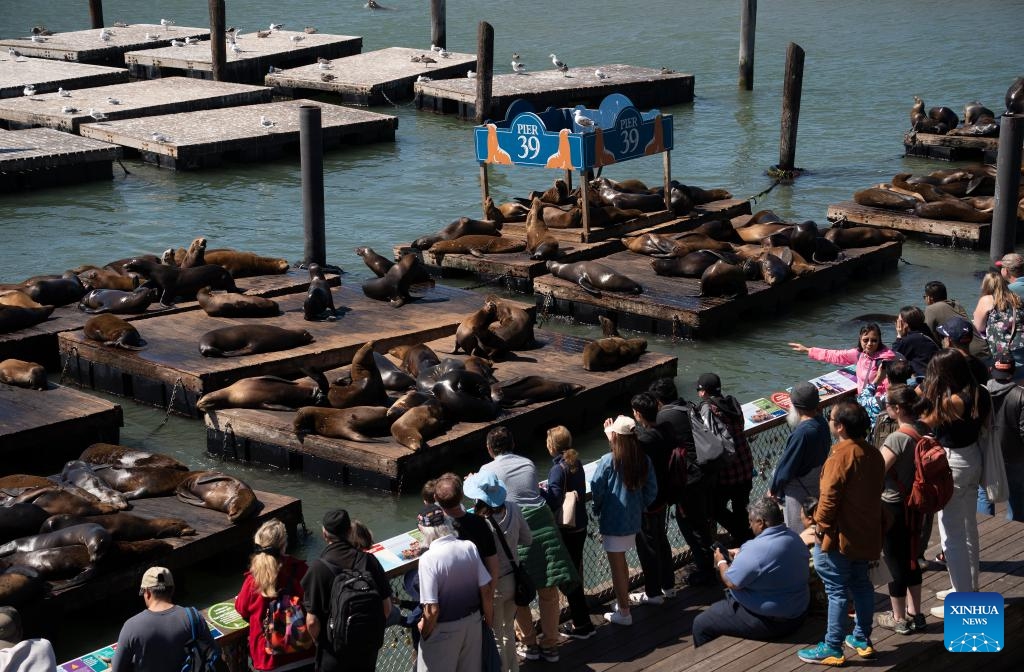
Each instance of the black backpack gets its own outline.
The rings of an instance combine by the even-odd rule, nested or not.
[[[368,554],[359,551],[351,569],[339,568],[321,559],[335,574],[331,588],[330,609],[326,631],[327,641],[339,657],[353,650],[379,649],[383,644],[386,624],[382,606],[383,598],[371,573],[367,570]]]

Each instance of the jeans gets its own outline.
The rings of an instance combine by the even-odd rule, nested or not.
[[[674,575],[671,546],[667,536],[666,520],[667,516],[667,505],[658,511],[642,513],[641,530],[636,536],[636,547],[642,570],[644,573],[646,594],[650,597],[661,595],[664,590],[674,588]]]
[[[938,515],[939,529],[952,589],[957,592],[972,592],[977,590],[979,566],[979,544],[977,516],[977,494],[982,472],[981,451],[976,443],[965,447],[953,449],[946,448],[946,454],[953,474],[954,491],[951,499]]]
[[[1005,462],[1005,467],[1007,479],[1008,495],[1007,506],[1008,504],[1007,520],[1024,521],[1024,461],[1019,462]],[[977,512],[988,515],[995,515],[995,504],[988,499],[985,489],[979,485],[978,494]]]
[[[837,550],[823,552],[818,544],[813,550],[814,567],[824,586],[828,601],[827,629],[824,641],[833,648],[842,648],[844,642],[848,609],[848,592],[852,595],[856,614],[853,634],[856,638],[870,640],[874,606],[874,589],[869,578],[867,561],[851,561]]]

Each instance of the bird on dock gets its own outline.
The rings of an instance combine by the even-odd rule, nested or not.
[[[304,33],[309,34],[314,34],[318,33],[318,29],[316,27],[312,26],[306,26],[304,29]]]
[[[161,18],[160,23],[161,26],[169,28],[174,25],[175,21],[170,19],[162,19]]]
[[[165,143],[170,142],[170,138],[162,133],[157,132],[153,132],[150,137],[152,141],[160,143]]]
[[[666,67],[661,67],[660,72],[660,74],[664,75],[673,74],[675,73],[675,70],[670,69]]]
[[[411,62],[417,63],[421,62],[423,56],[419,55],[413,55],[410,59]]]
[[[196,38],[185,36],[184,41],[185,45],[188,46],[196,43],[199,41],[198,38]]]
[[[32,27],[31,33],[34,35],[43,36],[49,36],[53,35],[53,32],[45,28],[45,26],[39,25]]]
[[[34,84],[26,84],[23,89],[24,96],[31,96],[35,95],[36,91]]]
[[[442,58],[449,58],[451,54],[448,50],[442,47],[437,53]]]
[[[63,87],[59,87],[58,89],[58,93],[60,97],[71,97],[71,92],[62,88]]]
[[[257,38],[264,38],[268,37],[271,33],[270,29],[265,31],[257,30],[256,33]]]
[[[16,58],[18,58],[22,57],[22,53],[13,47],[9,47],[8,49],[8,53]]]
[[[608,76],[604,71],[599,68],[595,70],[594,74],[597,79],[602,80],[606,79]]]
[[[594,128],[595,124],[594,120],[584,115],[582,110],[576,109],[574,112],[574,123],[585,130]]]
[[[73,114],[78,112],[78,108],[71,106],[63,106],[60,111],[64,114]]]
[[[289,37],[291,41],[296,43],[301,41],[305,39],[305,36],[301,34],[296,34]]]
[[[99,35],[100,40],[105,41],[111,41],[112,33],[106,29],[102,29]]]
[[[112,97],[107,97],[107,102],[112,105],[118,105],[122,103],[119,99]]]
[[[231,45],[231,51],[236,54],[244,52],[243,51],[243,49],[236,43],[238,42],[232,42]]]
[[[118,28],[126,28],[130,25],[126,23],[121,21],[115,21],[113,25]]]
[[[31,35],[30,40],[34,43],[42,43],[47,41],[47,38],[39,35]]]
[[[424,75],[419,75],[415,81],[418,83],[423,83],[433,81],[432,78]]]
[[[422,62],[427,68],[432,63],[437,63],[436,59],[425,55],[421,55],[419,62]]]
[[[526,70],[526,66],[518,61],[514,60],[511,63],[511,67],[516,74],[525,74]]]
[[[146,33],[145,34],[145,39],[148,40],[156,40],[160,38],[160,34],[152,34],[148,32]]]
[[[320,65],[331,65],[331,60],[324,57],[318,57],[316,62]]]
[[[269,26],[269,30],[272,31],[278,31],[282,29],[284,25],[285,24],[271,23]]]
[[[319,62],[317,67],[321,70],[330,70],[334,67],[332,65],[329,61],[325,61],[323,62]]]
[[[321,73],[320,76],[321,81],[326,82],[330,82],[336,79],[335,75],[327,73]]]
[[[107,115],[101,111],[95,110],[94,108],[90,108],[88,114],[92,118],[96,121],[101,121],[107,119]]]
[[[266,116],[262,115],[260,117],[260,125],[265,128],[270,128],[276,126],[276,122],[269,119]]]
[[[440,52],[443,47],[436,46],[433,42],[430,46],[430,50],[435,53],[436,53]]]
[[[558,59],[554,52],[549,55],[555,68],[562,72],[564,76],[568,76],[568,72],[569,68],[565,63]]]
[[[181,40],[171,40],[171,46],[176,47],[183,47],[185,46],[185,42]]]
[[[466,75],[468,79],[475,79],[476,77],[476,72],[472,70],[468,71],[467,71]]]
[[[268,74],[282,73],[282,69],[274,66],[270,65],[268,70]]]

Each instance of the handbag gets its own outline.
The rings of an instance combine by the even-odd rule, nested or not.
[[[512,566],[515,589],[514,590],[514,601],[517,606],[529,606],[536,597],[536,588],[532,578],[521,563],[516,562],[508,545],[503,532],[494,520],[492,515],[488,515],[487,518]]]
[[[983,466],[980,486],[984,488],[987,497],[990,502],[994,503],[1007,501],[1009,493],[1004,457],[998,439],[999,434],[995,430],[991,413],[989,420],[983,428],[979,438],[979,446],[981,450]],[[1001,417],[1000,421],[1012,425],[1013,422]],[[1004,408],[1008,407],[1005,400],[1000,410],[1000,417]]]
[[[879,557],[881,558],[868,562],[868,573],[870,582],[874,586],[884,585],[890,583],[893,579],[891,572],[884,556]]]
[[[574,490],[569,490],[567,482],[568,472],[565,471],[563,466],[563,500],[560,513],[557,521],[559,526],[565,528],[576,528],[576,509],[578,501],[578,493]]]

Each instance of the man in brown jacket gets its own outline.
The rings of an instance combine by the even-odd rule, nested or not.
[[[834,407],[829,423],[831,432],[838,440],[822,468],[819,500],[814,519],[817,542],[813,551],[815,570],[823,582],[828,599],[827,629],[824,640],[816,646],[800,650],[797,656],[804,662],[836,666],[845,664],[843,643],[863,658],[874,657],[874,650],[870,640],[873,612],[873,587],[868,576],[868,562],[879,559],[882,545],[882,510],[880,498],[884,481],[884,461],[878,450],[865,440],[870,424],[866,411],[855,402],[841,402]],[[848,601],[848,590],[853,596],[856,617],[853,634],[845,636]]]

